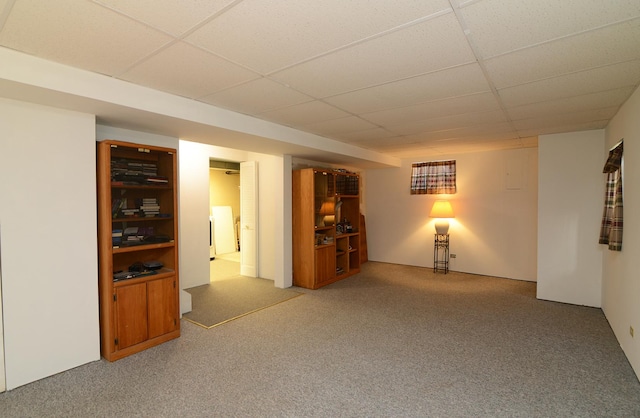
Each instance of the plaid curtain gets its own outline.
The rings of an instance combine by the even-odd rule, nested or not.
[[[613,251],[621,251],[622,247],[623,225],[623,201],[622,172],[621,168],[622,164],[623,146],[622,142],[616,147],[610,151],[609,156],[603,170],[607,175],[604,210],[603,214],[600,233],[599,243],[608,245],[608,248]]]
[[[452,194],[456,193],[456,160],[449,160],[447,161],[426,162],[412,163],[411,190],[411,194]]]

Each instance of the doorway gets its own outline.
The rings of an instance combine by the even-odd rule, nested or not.
[[[240,276],[241,237],[240,232],[240,206],[241,202],[240,175],[240,163],[226,161],[210,160],[209,169],[210,247],[210,282]]]

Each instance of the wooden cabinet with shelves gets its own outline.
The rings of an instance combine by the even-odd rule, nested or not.
[[[334,170],[326,170],[309,168],[293,171],[293,277],[294,285],[311,289],[315,289],[354,274],[360,271],[359,249],[360,245],[359,225],[360,221],[359,178],[357,174]]]
[[[180,336],[179,308],[177,202],[177,164],[176,151],[172,149],[107,140],[98,143],[98,218],[101,355],[110,361],[114,361]]]

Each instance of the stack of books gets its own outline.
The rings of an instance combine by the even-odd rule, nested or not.
[[[156,176],[146,176],[145,179],[146,183],[150,185],[164,185],[168,184],[168,179],[167,177],[155,175]]]
[[[130,159],[115,158],[111,160],[111,177],[112,185],[164,185],[168,184],[168,178],[164,176],[158,176],[157,164],[152,162],[132,160]]]
[[[144,236],[139,234],[139,227],[126,227],[123,232],[122,245],[138,245],[142,243]]]
[[[156,198],[142,198],[140,204],[139,208],[144,217],[154,217],[160,214],[160,207],[158,203]]]
[[[119,210],[123,217],[134,217],[138,216],[140,209],[136,208],[123,208]]]
[[[112,246],[114,247],[118,247],[122,244],[123,230],[121,229],[113,229],[112,232]]]

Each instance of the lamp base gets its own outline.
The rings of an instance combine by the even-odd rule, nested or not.
[[[441,235],[445,235],[448,233],[449,227],[449,221],[444,219],[440,219],[435,222],[435,225],[436,233]]]

